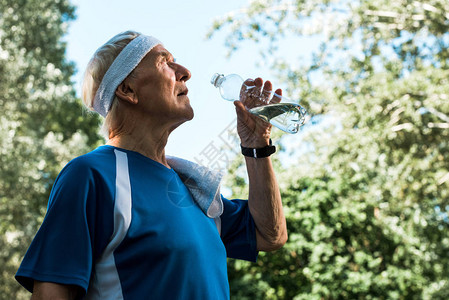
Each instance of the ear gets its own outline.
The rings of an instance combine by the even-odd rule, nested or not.
[[[118,98],[127,102],[131,104],[137,104],[138,100],[137,95],[132,85],[129,81],[127,77],[122,83],[120,83],[115,92],[115,94]]]

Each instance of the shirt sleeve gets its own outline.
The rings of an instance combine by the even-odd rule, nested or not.
[[[221,237],[226,249],[228,257],[232,258],[241,259],[254,262],[257,260],[258,253],[256,239],[255,224],[249,210],[248,201],[239,199],[229,200],[223,197],[222,197],[224,208],[223,214],[221,216]]]
[[[34,280],[78,286],[87,291],[92,270],[93,261],[100,251],[101,245],[107,243],[96,236],[96,227],[100,228],[106,225],[107,221],[104,217],[96,218],[97,198],[97,189],[95,179],[90,168],[84,163],[71,161],[60,173],[53,186],[48,203],[47,212],[43,222],[26,253],[19,269],[16,274],[16,280],[28,290],[33,291]],[[107,205],[102,210],[108,210],[113,209]]]

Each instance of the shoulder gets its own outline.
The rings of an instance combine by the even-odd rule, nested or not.
[[[228,199],[222,196],[221,197],[222,201],[224,205],[224,212],[226,212],[228,214],[236,213],[237,212],[246,209],[248,206],[248,201],[243,199]]]
[[[113,150],[105,147],[106,146],[102,146],[90,152],[75,158],[68,162],[61,172],[62,173],[67,172],[71,172],[81,173],[85,175],[88,173],[97,172],[101,172],[105,170],[114,165],[115,158]]]
[[[101,147],[100,147],[88,153],[75,158],[68,162],[60,172],[56,179],[53,188],[56,189],[61,187],[68,188],[66,187],[81,188],[91,186],[103,185],[113,180],[115,173],[115,162],[113,150]]]
[[[57,177],[53,185],[49,201],[49,205],[57,200],[65,203],[74,199],[84,199],[82,200],[98,198],[97,192],[106,195],[112,194],[115,189],[115,166],[113,150],[101,147],[90,152],[75,158],[66,164]]]

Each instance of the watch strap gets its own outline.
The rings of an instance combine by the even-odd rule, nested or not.
[[[266,146],[261,148],[249,148],[241,146],[241,151],[244,156],[256,158],[262,158],[267,157],[276,152],[276,148],[273,144],[272,146],[272,141],[270,138],[269,143],[270,144]]]

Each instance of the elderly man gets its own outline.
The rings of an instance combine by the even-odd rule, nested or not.
[[[156,38],[129,31],[117,35],[96,51],[87,68],[83,88],[83,100],[86,105],[105,117],[104,127],[108,138],[107,144],[69,162],[59,175],[53,187],[44,221],[28,250],[16,275],[17,280],[33,294],[31,299],[229,299],[229,286],[227,278],[226,257],[256,261],[258,251],[271,251],[279,248],[286,242],[287,234],[280,194],[269,155],[275,151],[270,141],[271,125],[253,116],[245,108],[254,105],[253,96],[262,96],[272,89],[270,81],[263,84],[262,79],[248,80],[245,84],[257,86],[250,95],[242,93],[241,101],[235,101],[238,123],[238,130],[249,176],[249,200],[229,200],[222,197],[219,191],[221,175],[188,161],[166,156],[164,150],[170,133],[181,124],[193,118],[186,83],[191,76],[189,70],[174,61],[172,55]]]

